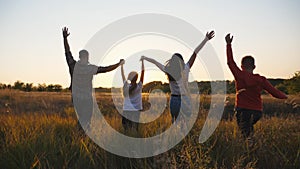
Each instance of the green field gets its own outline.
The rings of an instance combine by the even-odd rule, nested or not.
[[[78,132],[76,116],[71,101],[70,93],[66,92],[55,93],[39,92],[22,92],[14,90],[0,90],[0,168],[6,169],[31,168],[98,168],[102,169],[145,168],[161,168],[165,169],[174,168],[263,168],[271,169],[276,168],[289,168],[293,169],[300,168],[300,95],[289,96],[287,101],[274,99],[268,96],[263,96],[264,102],[264,116],[255,126],[255,133],[254,138],[256,142],[254,146],[249,148],[240,136],[233,113],[234,96],[228,96],[223,118],[214,134],[203,144],[198,143],[198,138],[210,105],[210,96],[204,95],[199,98],[200,104],[199,116],[193,128],[186,138],[168,152],[153,157],[138,159],[121,157],[107,152],[94,143],[82,133]],[[97,93],[97,101],[107,121],[117,130],[122,132],[121,117],[116,110],[109,94]],[[155,122],[140,126],[141,135],[146,137],[171,125],[169,111],[168,109]]]

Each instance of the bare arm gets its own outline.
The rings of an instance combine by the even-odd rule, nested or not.
[[[116,69],[117,67],[121,65],[124,61],[122,58],[119,62],[113,65],[108,66],[104,67],[100,66],[101,67],[98,67],[97,73],[104,73],[109,72]]]
[[[64,27],[62,30],[64,42],[64,46],[66,54],[68,52],[70,52],[70,48],[67,37],[71,34],[68,32],[68,28]]]
[[[203,48],[207,41],[208,41],[213,38],[215,33],[213,32],[215,31],[212,31],[208,33],[207,31],[207,33],[204,40],[196,47],[193,53],[188,62],[190,69],[194,63],[195,60],[197,55],[202,48]]]
[[[121,64],[121,70],[122,82],[125,82],[126,80],[126,79],[123,66],[124,64],[125,63]]]
[[[151,58],[145,57],[147,56],[143,56],[140,58],[154,64],[155,65],[162,71],[165,72],[164,67],[164,65]]]
[[[141,68],[141,72],[140,81],[141,82],[143,83],[144,79],[144,71],[145,73],[144,64],[144,59],[141,59],[142,64]]]
[[[76,62],[73,57],[71,53],[67,38],[70,34],[68,31],[68,28],[64,27],[62,30],[63,37],[64,41],[65,54],[67,63],[70,68],[70,73],[72,74],[74,67],[74,66]]]

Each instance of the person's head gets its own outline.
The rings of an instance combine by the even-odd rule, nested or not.
[[[134,71],[133,71],[128,74],[128,78],[127,79],[132,83],[130,84],[135,84],[138,78],[138,73]]]
[[[131,81],[130,82],[129,88],[128,89],[128,84],[126,83],[124,83],[123,90],[123,95],[126,96],[130,96],[128,97],[132,96],[133,92],[137,86],[137,83],[136,82],[138,77],[138,73],[134,71],[133,71],[129,73],[128,76],[127,80]]]
[[[165,68],[165,69],[167,73],[168,79],[171,81],[176,81],[180,79],[181,77],[181,73],[184,68],[184,61],[182,55],[178,53],[176,53],[172,55],[171,59],[167,61]]]
[[[241,62],[241,66],[243,70],[251,72],[255,69],[256,65],[255,67],[255,60],[252,56],[248,55],[248,56],[243,57]]]
[[[79,59],[84,62],[88,63],[89,58],[89,54],[87,50],[83,49],[84,50],[80,50],[79,53]]]

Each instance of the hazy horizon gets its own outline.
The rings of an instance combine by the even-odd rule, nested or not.
[[[60,85],[64,88],[69,88],[69,85],[65,86],[61,85],[63,84],[55,83],[41,83],[43,82],[39,83],[28,82],[26,81],[19,80],[15,81],[15,82],[20,81],[18,82],[23,82],[24,84],[28,83],[28,84],[32,83],[34,87],[35,86],[38,86],[39,84],[44,85],[42,84],[49,85]],[[224,80],[213,80],[209,81],[203,80],[198,81],[198,80],[193,81],[189,81],[189,83],[198,82],[198,83],[205,82],[209,82],[226,81],[231,81],[231,82],[235,79],[228,80],[230,79],[226,79]],[[94,85],[93,87],[96,88],[113,88],[111,87],[119,88],[123,86],[115,86],[107,87],[103,86],[99,85],[101,86]],[[166,81],[162,81],[156,80],[157,81],[152,81],[144,83],[143,85],[144,85],[155,82],[161,82],[163,84],[168,84],[170,83]],[[287,78],[266,78],[269,80],[287,80]],[[12,83],[4,83],[0,81],[0,84],[10,85],[13,86],[14,84],[14,82]]]
[[[239,66],[242,56],[249,54],[255,56],[257,69],[253,71],[269,78],[280,78],[287,79],[293,76],[295,72],[300,70],[300,31],[299,12],[300,2],[296,0],[286,1],[244,1],[199,1],[193,0],[188,2],[180,1],[159,1],[155,0],[142,2],[137,0],[122,1],[118,0],[106,1],[99,1],[93,0],[86,2],[59,1],[55,0],[50,2],[34,1],[27,1],[9,2],[0,0],[2,14],[0,18],[2,25],[0,32],[0,54],[1,58],[0,67],[0,83],[11,84],[18,80],[31,83],[61,84],[64,88],[69,86],[70,78],[64,52],[61,28],[65,26],[69,27],[70,34],[69,39],[70,46],[75,60],[78,60],[78,51],[84,48],[90,39],[103,27],[119,19],[136,14],[149,13],[157,13],[170,15],[186,21],[204,33],[210,30],[215,30],[217,36],[210,41],[208,46],[212,47],[220,60],[225,79],[234,80],[232,75],[226,64],[225,42],[224,38],[227,33],[232,33],[234,37],[233,46],[234,58]],[[201,62],[201,58],[206,57],[206,45],[199,55],[200,59],[196,61],[191,71],[193,78],[198,81],[211,80]],[[96,75],[94,79],[94,86],[109,87],[113,85],[114,77],[121,77],[119,68],[112,72]],[[145,84],[151,81],[158,81],[167,82],[167,77],[157,69],[153,68],[145,74]],[[100,64],[104,66],[116,63],[122,57],[127,58],[121,48],[110,59]],[[186,61],[192,52],[175,46],[175,49],[169,50],[170,54],[175,51],[182,53]],[[135,66],[140,64],[137,57],[136,65],[125,65],[126,74],[133,70],[139,71]],[[155,44],[160,40],[154,37],[142,40]],[[172,56],[168,55],[160,62],[164,62]],[[203,37],[195,37],[200,43]],[[146,62],[146,68],[154,66]],[[145,46],[137,45],[142,51]],[[90,52],[91,57],[102,57],[94,55]],[[131,39],[137,41],[142,39]]]

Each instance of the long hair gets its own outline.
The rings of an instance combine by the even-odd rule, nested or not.
[[[132,96],[133,91],[137,88],[137,84],[136,82],[138,77],[138,73],[134,71],[132,72],[130,72],[127,79],[128,80],[131,82],[128,90],[127,86],[128,84],[126,83],[124,84],[123,89],[123,94],[124,96],[128,96],[129,94],[129,97]]]
[[[166,73],[168,77],[169,81],[176,81],[180,80],[182,76],[182,72],[184,68],[184,61],[182,55],[178,53],[175,53],[171,58],[171,59],[166,62],[165,69]]]

